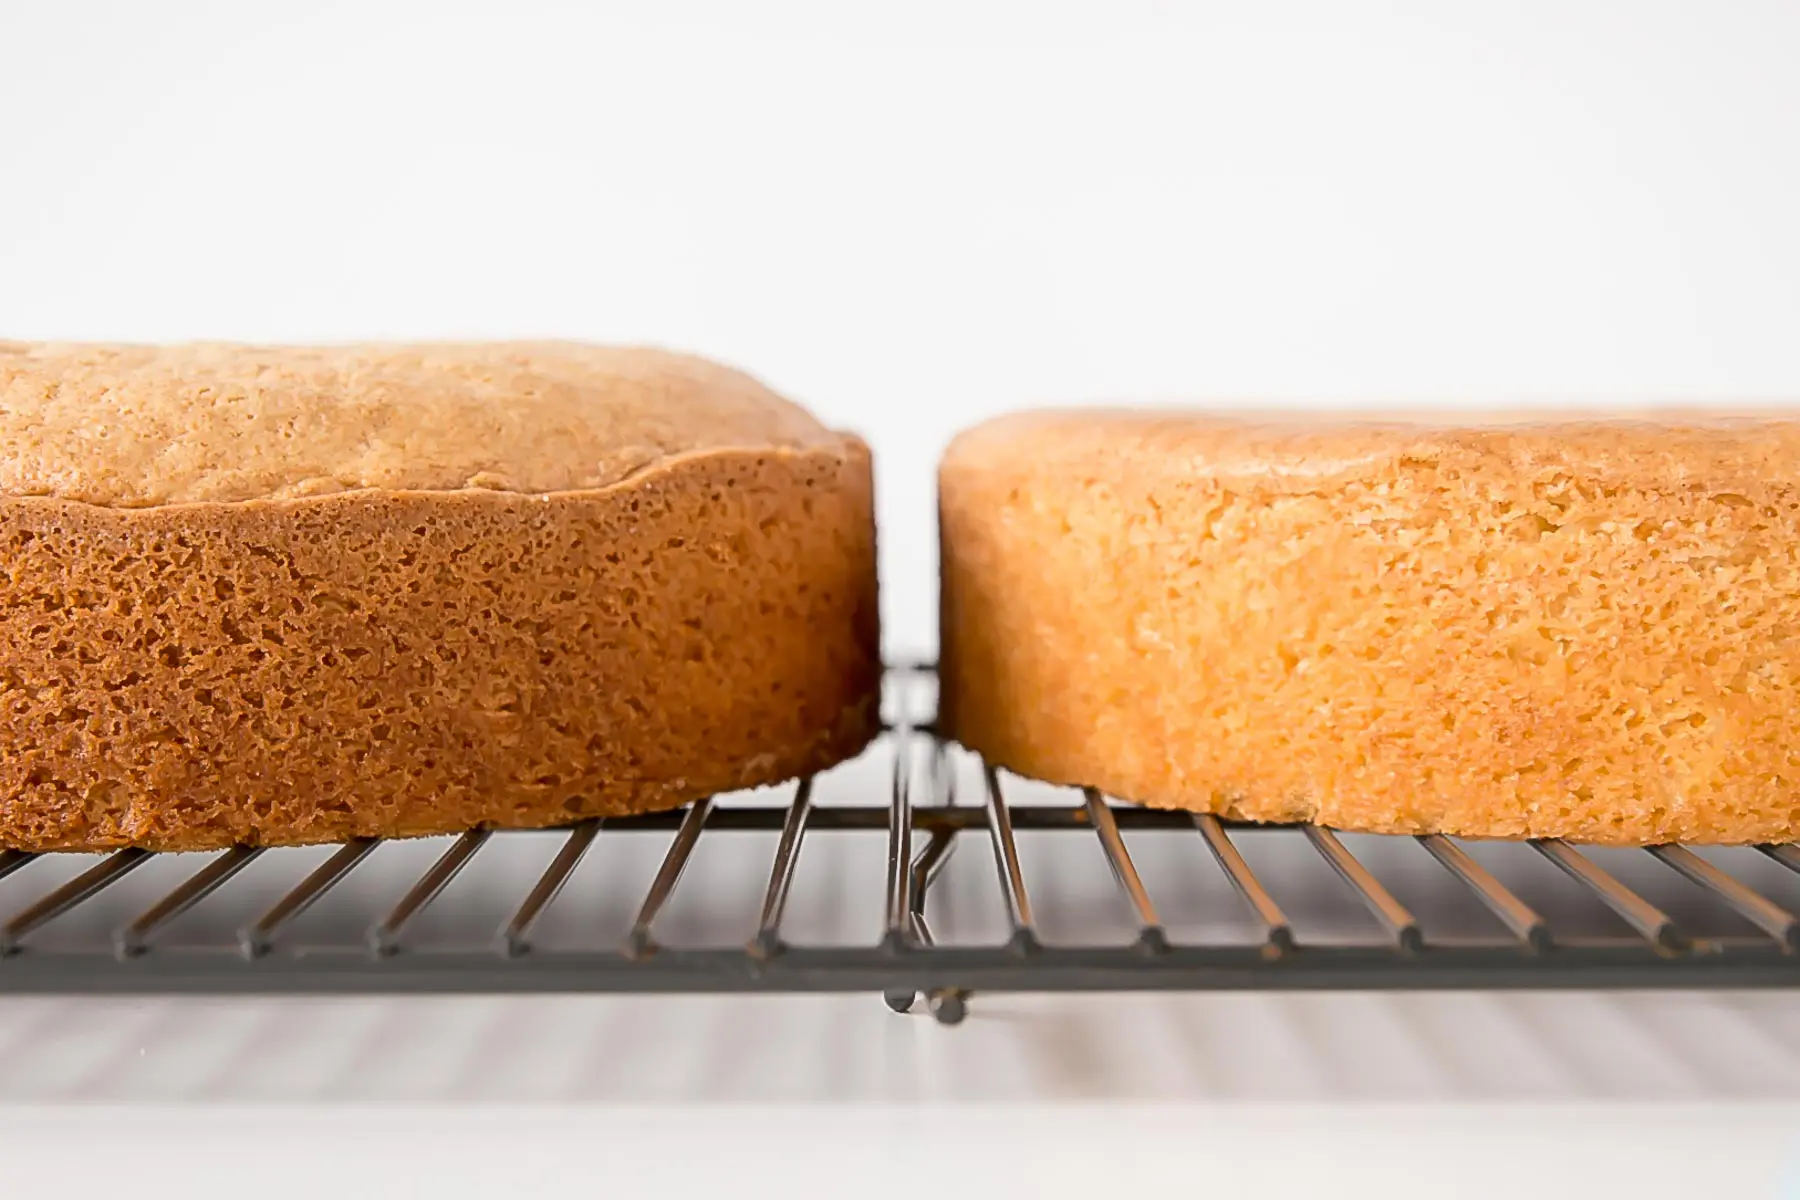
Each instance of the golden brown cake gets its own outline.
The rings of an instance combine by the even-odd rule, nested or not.
[[[1096,787],[1125,800],[1272,822],[1312,821],[1348,830],[1624,843],[1785,841],[1800,835],[1800,422],[1763,418],[1576,422],[1483,427],[1242,421],[1180,413],[1066,411],[1006,417],[961,435],[941,463],[943,727],[994,763],[1032,777]]]
[[[199,848],[441,833],[481,826],[542,826],[679,805],[708,793],[790,779],[856,754],[878,730],[879,659],[869,451],[735,371],[674,353],[556,343],[285,348],[208,345],[164,347],[0,343],[0,845],[30,849]]]

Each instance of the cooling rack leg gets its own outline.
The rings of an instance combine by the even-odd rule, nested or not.
[[[944,988],[926,992],[927,1009],[939,1024],[954,1025],[959,1023],[967,1016],[968,1002],[973,993],[967,989],[957,988]],[[916,1005],[918,994],[909,990],[897,989],[883,992],[883,1001],[894,1013],[905,1014],[911,1012]]]
[[[970,993],[961,989],[943,989],[929,994],[928,1001],[929,1009],[938,1023],[946,1026],[959,1024],[967,1016],[967,1000]]]
[[[931,885],[938,877],[955,844],[955,830],[939,828],[932,831],[926,847],[913,862],[910,869],[909,905],[914,941],[928,947],[933,941],[925,916],[926,901]],[[883,993],[884,1002],[893,1012],[905,1014],[912,1010],[918,998],[914,991],[895,988]],[[955,1020],[960,1020],[966,1006],[960,998],[953,1007],[956,1014]],[[928,1004],[935,1016],[939,1011],[939,1002],[928,996]]]
[[[937,828],[933,832],[927,845],[912,865],[909,904],[911,911],[912,940],[920,946],[929,947],[935,943],[924,912],[926,896],[930,885],[936,878],[954,844],[955,831]],[[939,1022],[946,1025],[959,1023],[966,1015],[969,992],[964,989],[937,989],[926,996],[928,1009]],[[894,989],[883,993],[884,1002],[895,1013],[909,1013],[919,998],[913,990]]]

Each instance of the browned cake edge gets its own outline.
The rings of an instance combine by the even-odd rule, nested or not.
[[[28,850],[199,849],[451,833],[480,826],[538,827],[672,807],[721,791],[782,782],[854,756],[879,732],[880,663],[871,465],[866,445],[847,436],[839,449],[712,450],[673,457],[605,489],[534,496],[492,491],[417,492],[360,491],[314,498],[115,509],[47,498],[0,498],[0,845]]]

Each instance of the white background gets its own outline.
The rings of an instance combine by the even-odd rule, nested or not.
[[[654,342],[707,353],[746,368],[877,447],[889,646],[910,651],[935,644],[932,462],[957,427],[1019,404],[1171,398],[1228,405],[1786,399],[1800,396],[1800,11],[1795,3],[874,3],[113,4],[0,1],[0,337],[311,340],[527,336]],[[1726,1102],[1800,1098],[1791,1005],[1703,998],[1547,1000],[1508,1019],[1452,1007],[1469,1022],[1331,1077],[1303,1065],[1425,1020],[1399,1000],[1269,1002],[1315,1050],[1295,1061],[1239,1045],[1242,1078],[1162,1059],[1155,1089],[1069,1054],[1121,1011],[1075,1001],[952,1035],[856,1007],[857,1047],[937,1080],[911,1092],[871,1066],[846,1096],[812,1083],[823,1000],[761,1009],[760,1052],[793,1067],[793,1089],[739,1099],[921,1102],[962,1083],[987,1097],[1291,1103],[1478,1100],[1581,1101],[1582,1113],[1474,1114],[1457,1131],[1425,1133],[1421,1115],[1285,1110],[1262,1127],[1342,1154],[1377,1144],[1436,1188],[1461,1189],[1430,1170],[1526,1144],[1575,1156],[1544,1187],[1677,1143],[1656,1177],[1668,1185],[1731,1155],[1756,1180],[1793,1147]],[[12,1100],[258,1101],[254,1048],[205,1038],[214,1021],[260,1027],[265,1048],[288,1037],[259,1009],[167,1010],[96,1044],[35,1003],[0,1006],[0,1024],[40,1032],[9,1071]],[[463,1098],[632,1103],[717,1096],[706,1069],[613,1094],[562,1091],[502,1051],[491,1080],[470,1066]],[[1258,1144],[1238,1109],[1176,1120],[1244,1149],[1219,1170],[1309,1161],[1287,1142]],[[435,1076],[396,1070],[299,1098],[409,1102]],[[1599,1076],[1520,1066],[1519,1028],[1549,1064],[1623,1036]],[[272,1117],[255,1136],[331,1137],[351,1163],[372,1144]],[[846,1126],[815,1165],[862,1144],[882,1161],[919,1156]],[[1061,1132],[1120,1138],[1155,1124],[1070,1114]],[[44,1153],[61,1144],[48,1109],[5,1130]],[[741,1162],[682,1156],[639,1122],[634,1132],[668,1161],[742,1175]],[[664,1007],[649,1029],[615,1027],[622,1045],[681,1044]],[[548,1036],[540,1009],[502,1006],[483,1020]],[[1199,1134],[1115,1143],[1138,1155],[1199,1149]],[[388,1045],[456,1008],[388,1016]],[[96,1171],[181,1140],[148,1132]],[[735,1019],[721,1001],[692,1018],[716,1040]],[[306,1007],[319,1055],[334,1048],[330,1012]],[[422,1062],[463,1036],[450,1027],[409,1045]],[[1631,1118],[1632,1102],[1718,1101]],[[1035,1139],[1045,1128],[1022,1118],[985,1136]],[[9,1172],[67,1163],[6,1149]],[[1458,1070],[1448,1046],[1485,1047]],[[199,1061],[211,1086],[181,1083]],[[1585,1159],[1569,1130],[1592,1131]]]

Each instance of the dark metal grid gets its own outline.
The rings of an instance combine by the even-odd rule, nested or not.
[[[1684,846],[1654,847],[1645,852],[1760,931],[1756,937],[1698,938],[1582,851],[1554,839],[1530,845],[1634,931],[1624,937],[1566,939],[1451,838],[1416,839],[1507,931],[1504,939],[1429,939],[1407,907],[1329,829],[1298,829],[1384,932],[1378,941],[1312,944],[1298,937],[1275,897],[1283,881],[1258,878],[1231,837],[1234,824],[1213,816],[1115,806],[1090,788],[1069,806],[1011,806],[999,771],[983,766],[983,804],[959,803],[946,749],[911,710],[916,687],[900,686],[889,738],[894,761],[887,804],[815,807],[812,780],[802,780],[788,803],[722,807],[703,800],[678,812],[576,824],[487,951],[427,949],[408,943],[407,930],[491,840],[489,830],[463,834],[369,927],[364,948],[286,943],[294,921],[363,862],[380,843],[363,839],[340,847],[265,912],[244,914],[236,945],[158,946],[157,935],[179,916],[218,895],[263,852],[246,846],[218,854],[114,934],[112,952],[36,949],[31,936],[156,857],[140,850],[121,850],[33,900],[0,926],[0,993],[764,992],[881,991],[891,1007],[904,1011],[922,993],[940,1021],[961,1020],[973,991],[1476,988],[1800,987],[1800,919]],[[886,898],[881,938],[872,945],[795,946],[781,934],[788,897],[808,833],[886,833]],[[652,930],[704,836],[744,830],[779,834],[753,937],[742,947],[680,949],[659,943]],[[612,951],[559,951],[534,944],[532,931],[600,836],[651,830],[675,833],[622,946]],[[1049,945],[1038,932],[1017,833],[1092,831],[1137,932],[1119,945]],[[1257,944],[1185,943],[1171,937],[1126,845],[1126,831],[1193,829],[1264,932]],[[933,883],[964,832],[985,834],[1010,934],[1000,946],[943,946],[933,938],[925,910]],[[1800,845],[1759,846],[1772,861],[1800,874]],[[0,880],[31,865],[36,855],[0,851]],[[895,682],[916,685],[921,668],[903,668]]]

